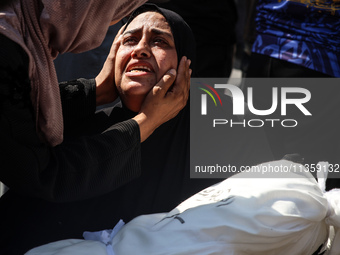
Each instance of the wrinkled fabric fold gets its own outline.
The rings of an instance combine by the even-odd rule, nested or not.
[[[133,9],[147,1],[145,0],[130,1],[124,0],[109,1],[107,0],[92,0],[88,1],[84,0],[76,0],[72,1],[64,0],[43,0],[39,1],[35,0],[17,0],[7,7],[0,11],[0,33],[4,35],[21,46],[29,56],[29,75],[31,82],[31,96],[36,116],[37,131],[43,141],[53,146],[60,144],[63,140],[63,124],[61,103],[57,77],[53,62],[54,58],[60,53],[69,52],[80,52],[92,49],[100,45],[104,38],[110,23],[113,20],[119,20],[129,14]]]

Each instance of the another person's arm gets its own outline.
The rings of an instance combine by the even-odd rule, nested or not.
[[[1,163],[0,180],[13,190],[31,196],[41,197],[53,201],[70,201],[89,198],[109,192],[138,176],[140,172],[140,142],[144,140],[163,122],[180,110],[180,103],[188,93],[187,89],[189,85],[183,83],[177,87],[178,91],[166,92],[175,76],[166,76],[156,89],[156,93],[151,94],[141,119],[129,120],[116,124],[103,133],[89,137],[79,137],[75,139],[65,141],[56,147],[51,147],[41,142],[36,132],[35,117],[30,98],[30,85],[27,72],[28,60],[27,56],[23,50],[14,44],[4,50],[0,50],[1,57],[0,68],[3,78],[0,84],[0,141]],[[175,111],[166,117],[160,118],[159,114],[151,114],[157,111],[163,115],[170,102],[176,104]],[[178,100],[174,101],[175,95],[184,94]],[[155,105],[161,106],[159,112]]]
[[[80,199],[84,199],[109,192],[136,177],[140,174],[140,138],[138,124],[132,119],[116,125],[106,133],[91,137],[84,137],[64,142],[54,148],[41,142],[36,132],[35,117],[30,97],[30,85],[27,72],[28,60],[26,53],[15,44],[0,48],[0,69],[2,78],[0,82],[0,155],[1,162],[0,175],[0,180],[14,191],[31,196],[41,197],[53,201],[70,201]]]

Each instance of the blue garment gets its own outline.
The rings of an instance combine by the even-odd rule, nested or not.
[[[340,77],[340,2],[335,0],[259,0],[257,7],[256,23],[257,37],[253,45],[252,51],[261,54],[286,61],[336,77]]]

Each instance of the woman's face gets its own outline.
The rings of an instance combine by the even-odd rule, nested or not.
[[[178,62],[174,39],[169,25],[163,16],[156,12],[145,12],[133,19],[124,32],[121,44],[116,54],[115,73],[115,81],[121,98],[127,106],[128,100],[132,100],[138,98],[144,99],[147,94],[151,89],[161,78],[167,71],[173,68],[177,70],[177,64]]]

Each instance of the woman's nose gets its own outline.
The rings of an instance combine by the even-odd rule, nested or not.
[[[144,40],[140,40],[134,49],[132,53],[132,57],[142,58],[146,58],[150,57],[150,48],[146,41]]]

